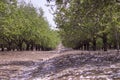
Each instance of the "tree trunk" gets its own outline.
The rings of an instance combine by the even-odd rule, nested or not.
[[[26,45],[26,50],[29,51],[29,47],[30,47],[29,43],[27,44]]]
[[[22,44],[23,43],[19,44],[19,50],[22,51]]]
[[[89,50],[89,45],[90,45],[88,41],[87,44],[86,42],[87,50]]]
[[[38,51],[38,45],[36,43],[35,48],[35,50]]]
[[[117,49],[117,40],[115,38],[114,43],[114,49]]]
[[[4,46],[5,45],[1,44],[1,51],[4,51]]]
[[[93,41],[93,51],[96,51],[96,38],[94,36]]]
[[[7,51],[11,51],[11,42],[8,43]]]
[[[106,51],[107,51],[107,34],[103,33],[103,50]]]
[[[38,49],[38,51],[41,51],[41,48],[39,44]]]
[[[110,44],[108,44],[110,50],[111,48],[112,50],[112,45]]]
[[[34,47],[32,43],[31,46],[31,51],[33,51]]]

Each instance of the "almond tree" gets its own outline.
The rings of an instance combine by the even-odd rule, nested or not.
[[[64,45],[69,47],[76,48],[74,49],[78,48],[79,49],[83,47],[85,49],[87,49],[87,47],[93,47],[93,50],[96,50],[97,47],[95,46],[99,45],[96,43],[101,40],[102,44],[101,49],[104,49],[102,50],[107,51],[109,38],[108,38],[110,34],[111,30],[109,29],[114,28],[115,25],[116,26],[118,30],[117,33],[113,33],[116,34],[118,34],[119,29],[117,26],[118,26],[119,22],[118,20],[115,20],[116,23],[113,22],[115,14],[113,13],[119,13],[119,10],[117,10],[115,12],[116,7],[117,9],[120,7],[117,4],[116,0],[102,1],[104,0],[73,0],[69,1],[63,0],[59,2],[59,0],[55,0],[57,1],[56,7],[57,7],[55,14],[56,19],[55,20],[57,23],[57,25],[60,30],[62,34],[61,34],[63,42]],[[118,35],[117,35],[116,39],[118,43]],[[112,24],[114,23],[114,27]],[[119,15],[116,16],[119,17]]]

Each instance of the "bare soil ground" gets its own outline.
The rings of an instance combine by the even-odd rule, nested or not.
[[[34,61],[43,60],[47,60],[51,58],[63,55],[70,54],[83,53],[83,52],[86,53],[90,53],[87,51],[68,51],[61,53],[57,53],[57,51],[11,51],[7,52],[8,51],[4,52],[0,52],[0,64],[3,63],[13,61]]]
[[[13,52],[15,51],[12,51],[8,52],[0,52],[0,63],[11,61],[33,61],[42,60],[40,59],[45,60],[51,58],[58,55],[59,54],[55,54],[55,51],[25,51],[17,52],[19,51]]]
[[[83,75],[82,78],[85,77],[90,77],[90,78],[98,76],[99,77],[101,77],[97,79],[86,79],[89,80],[109,80],[103,77],[111,77],[111,79],[110,80],[120,80],[120,52],[118,52],[114,50],[110,50],[106,52],[102,51],[77,51],[71,50],[73,51],[69,51],[58,53],[56,52],[58,51],[27,51],[17,52],[19,51],[13,52],[14,51],[6,52],[0,52],[0,80],[70,80],[87,80],[85,79],[81,79],[81,75]],[[49,74],[47,73],[50,73],[49,76],[52,76],[46,79],[40,79],[40,76],[38,75],[45,74]],[[118,77],[116,79],[112,79],[111,75],[112,76]],[[33,77],[36,76],[37,74],[38,79],[34,79]],[[91,77],[87,75],[91,75],[93,77]],[[99,73],[97,75],[96,72],[98,72]],[[99,72],[100,70],[101,72],[100,74]],[[103,78],[105,79],[99,79],[102,78]],[[106,72],[104,71],[107,70]],[[77,74],[77,78],[76,76]],[[109,65],[106,65],[107,64]],[[77,66],[79,67],[76,67]],[[74,73],[76,74],[73,74]]]
[[[59,53],[56,52],[58,51],[11,51],[7,52],[9,51],[4,52],[0,52],[0,64],[3,63],[13,61],[36,61],[43,60],[47,60],[51,58],[63,55],[72,54],[77,54],[86,53],[84,54],[91,53],[91,54],[94,53],[92,54],[97,53],[104,53],[102,54],[107,53],[113,53],[118,52],[114,50],[110,50],[106,52],[102,51],[84,51],[74,50],[72,51],[67,51]]]

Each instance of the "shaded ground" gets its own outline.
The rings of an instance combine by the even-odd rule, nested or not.
[[[34,52],[30,51],[29,52],[23,51],[25,52],[4,52],[6,53],[1,52],[0,55],[0,80],[120,80],[120,53],[119,53],[115,51],[104,52],[98,51],[94,52],[90,51],[91,52],[85,51],[69,51],[62,53],[56,54],[56,51],[49,51],[47,52],[43,51],[39,52],[35,51]]]

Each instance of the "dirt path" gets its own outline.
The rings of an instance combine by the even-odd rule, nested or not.
[[[76,75],[73,76],[74,75],[66,76],[70,70],[71,74],[75,72],[75,74],[77,74],[82,71],[79,70],[83,70],[83,73],[81,73],[77,76],[79,77],[79,75],[85,75],[84,72],[85,70],[86,72],[86,76],[89,72],[91,74],[89,75],[95,74],[96,74],[97,73],[92,73],[92,71],[103,71],[100,75],[103,74],[104,77],[107,74],[104,74],[104,70],[107,69],[108,71],[107,75],[109,78],[109,73],[110,71],[110,76],[116,75],[114,76],[120,79],[120,62],[119,64],[120,58],[120,54],[116,54],[116,51],[110,51],[106,52],[98,51],[66,51],[61,53],[57,53],[57,51],[30,51],[14,52],[10,51],[12,52],[0,52],[0,80],[34,80],[33,78],[34,77],[33,74],[36,76],[37,74],[39,78],[39,75],[43,74],[54,72],[61,70],[61,72],[52,74],[51,77],[51,79],[39,79],[41,78],[35,79],[36,80],[68,80],[71,76],[75,77],[71,80],[79,80],[75,78]],[[102,64],[103,63],[108,64],[107,68],[103,66],[99,69],[95,66],[89,67],[92,65],[86,65],[90,63],[90,64],[94,65],[93,62]],[[83,64],[84,65],[75,69],[71,67],[73,67],[77,65],[80,66],[82,62]],[[111,64],[111,62],[115,62],[115,64]],[[90,70],[87,69],[91,68],[93,67],[94,68]],[[62,79],[65,77],[66,77],[66,79]],[[93,80],[95,79],[91,79],[89,80]],[[80,65],[78,64],[79,62],[80,64]],[[95,69],[96,67],[96,70],[93,69]],[[118,72],[113,72],[116,71]],[[53,79],[56,78],[58,79]],[[87,63],[86,61],[87,59]],[[93,75],[95,76],[97,75]],[[80,80],[82,79],[78,79]],[[104,80],[106,80],[105,78]],[[84,69],[81,69],[82,68]],[[31,78],[33,79],[30,79]]]
[[[68,54],[78,53],[82,53],[83,51],[67,51],[62,53],[63,52],[59,53],[58,54],[58,50],[54,51],[20,51],[22,52],[17,51],[13,52],[15,51],[4,52],[0,52],[0,63],[2,63],[10,61],[32,61],[43,60],[47,60],[54,57]],[[88,52],[86,51],[84,51],[84,52]]]
[[[58,53],[57,49],[56,51],[25,51],[17,52],[19,51],[13,52],[14,51],[6,52],[0,52],[0,63],[3,63],[13,61],[35,61],[44,60],[44,61],[54,57],[61,56],[61,55],[74,54],[89,53],[101,53],[103,52],[101,51],[82,51],[76,50],[72,51],[74,50],[70,51],[66,51],[59,53]],[[109,52],[113,53],[117,51],[112,50],[114,51],[110,50],[112,51],[104,52],[103,53],[111,53]]]
[[[54,57],[60,54],[55,54],[55,51],[26,51],[18,52],[14,52],[10,51],[12,52],[0,52],[0,63],[8,62],[9,61],[31,61],[44,60]]]

